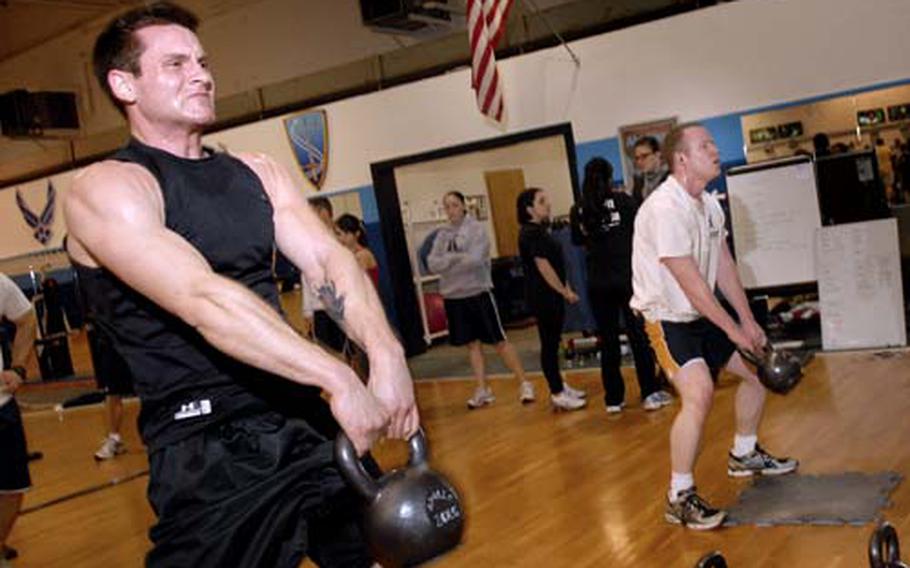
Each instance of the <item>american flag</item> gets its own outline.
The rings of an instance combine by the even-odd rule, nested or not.
[[[468,31],[472,55],[472,86],[476,93],[478,107],[482,113],[497,121],[501,121],[503,112],[502,88],[496,65],[494,50],[504,31],[509,10],[514,0],[467,0]]]

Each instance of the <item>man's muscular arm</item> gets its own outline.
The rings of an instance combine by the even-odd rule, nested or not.
[[[75,260],[91,266],[100,265],[110,270],[131,287],[193,327],[216,348],[237,359],[299,383],[320,386],[331,394],[333,411],[360,451],[366,450],[386,423],[386,414],[374,398],[366,391],[352,371],[316,346],[302,339],[271,307],[242,285],[215,273],[202,255],[183,238],[165,226],[163,200],[156,181],[147,171],[137,165],[108,161],[92,166],[76,178],[65,203],[65,214],[70,234],[70,248]]]
[[[336,320],[350,337],[365,349],[370,363],[369,388],[385,405],[391,416],[389,436],[403,439],[414,433],[420,423],[413,391],[413,383],[405,361],[403,349],[389,325],[382,305],[372,283],[353,255],[324,226],[310,207],[296,183],[284,167],[265,155],[239,155],[241,159],[258,174],[273,205],[277,243],[280,249],[304,274],[306,281],[311,283],[318,292],[326,312]]]

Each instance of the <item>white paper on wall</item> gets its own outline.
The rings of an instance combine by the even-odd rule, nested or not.
[[[822,227],[816,231],[816,250],[822,329],[822,343],[825,350],[891,347],[906,345],[906,334],[897,223],[894,219],[881,220]]]

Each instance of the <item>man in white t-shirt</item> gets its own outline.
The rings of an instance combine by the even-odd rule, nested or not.
[[[799,467],[796,460],[771,456],[756,441],[766,393],[753,370],[746,365],[736,349],[758,352],[768,340],[754,318],[725,239],[724,213],[717,199],[703,190],[720,172],[719,152],[709,132],[696,122],[677,126],[665,139],[664,152],[672,173],[641,206],[635,222],[633,245],[633,297],[630,306],[644,315],[649,337],[659,362],[681,397],[682,405],[672,427],[670,437],[672,475],[665,520],[695,529],[712,529],[723,523],[725,512],[711,507],[697,495],[692,474],[699,450],[703,427],[712,404],[714,382],[722,367],[742,378],[735,397],[736,433],[728,462],[728,474],[735,477],[788,474]],[[719,303],[714,290],[718,288],[737,313],[735,320]]]
[[[6,557],[11,556],[6,541],[20,509],[24,492],[28,490],[31,484],[23,425],[19,409],[13,394],[19,387],[26,376],[25,365],[31,353],[35,336],[36,322],[32,306],[15,283],[5,275],[0,272],[0,318],[5,318],[16,325],[16,333],[11,352],[11,360],[8,369],[0,352],[0,392],[0,530],[0,567],[6,566]]]

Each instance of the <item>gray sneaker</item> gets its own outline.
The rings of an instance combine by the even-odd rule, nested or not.
[[[659,400],[661,400],[666,406],[672,403],[674,399],[672,395],[668,392],[664,390],[657,390],[654,394],[658,395]]]
[[[643,409],[647,411],[656,411],[670,404],[672,400],[666,392],[662,391],[655,391],[646,397],[642,402]]]
[[[665,519],[668,523],[681,525],[694,530],[710,530],[716,528],[722,524],[726,516],[724,511],[713,508],[696,493],[696,488],[692,487],[678,495],[678,499],[674,501],[668,500],[665,515]]]
[[[728,475],[732,477],[749,477],[757,474],[771,476],[788,474],[796,471],[799,464],[798,460],[786,457],[780,458],[773,456],[763,449],[760,445],[756,444],[754,451],[742,457],[737,457],[730,453],[728,460]]]

